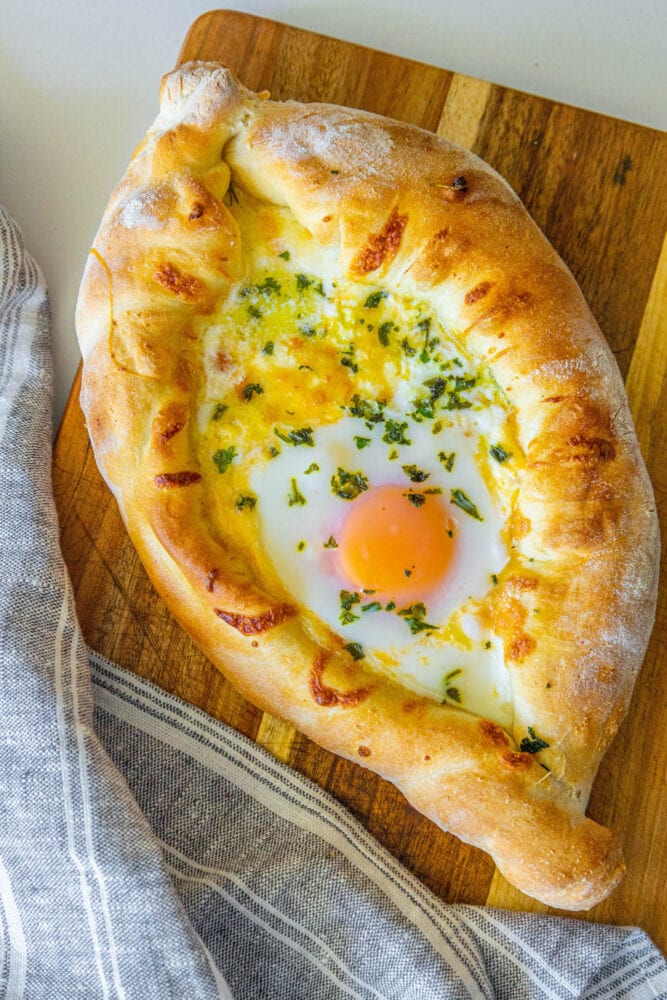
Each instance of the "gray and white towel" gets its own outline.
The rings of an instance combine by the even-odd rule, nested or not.
[[[642,930],[441,903],[404,869],[331,797],[223,724],[87,650],[79,630],[70,583],[58,547],[58,530],[50,483],[51,362],[46,288],[13,220],[0,207],[0,997],[12,1000],[69,1000],[73,998],[288,1000],[495,998],[667,998],[667,964]]]

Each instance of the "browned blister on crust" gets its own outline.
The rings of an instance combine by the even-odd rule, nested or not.
[[[615,363],[573,279],[505,182],[477,157],[432,134],[364,112],[329,106],[274,102],[246,90],[220,65],[188,64],[164,78],[161,111],[109,203],[83,278],[76,322],[84,360],[82,400],[95,453],[149,574],[173,613],[240,692],[262,708],[289,720],[322,746],[360,762],[394,782],[414,805],[445,829],[489,852],[505,875],[523,891],[557,907],[583,910],[603,898],[622,877],[623,863],[615,835],[584,816],[593,775],[626,710],[650,632],[656,593],[657,535],[654,503]],[[382,282],[424,299],[466,350],[488,368],[514,411],[515,430],[526,461],[511,520],[512,558],[489,601],[492,624],[503,645],[513,695],[513,730],[407,690],[358,661],[265,568],[261,549],[237,547],[216,524],[214,488],[198,451],[197,391],[202,381],[201,326],[218,314],[243,273],[243,234],[231,209],[235,184],[261,203],[285,206],[319,245],[335,250],[340,274],[365,283]],[[533,726],[547,744],[539,755],[520,746]],[[230,361],[222,349],[213,363],[224,371]]]

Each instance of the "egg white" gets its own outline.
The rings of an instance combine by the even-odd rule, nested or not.
[[[477,416],[471,413],[468,419],[443,428],[434,436],[432,422],[410,423],[406,431],[409,446],[383,442],[384,421],[370,427],[362,418],[344,415],[339,422],[314,429],[312,447],[283,445],[278,455],[251,474],[251,486],[260,499],[258,507],[262,545],[296,602],[309,609],[348,643],[359,643],[368,662],[415,690],[462,704],[465,708],[509,725],[511,694],[500,640],[491,634],[474,612],[475,603],[486,595],[509,558],[502,537],[504,518],[478,470],[474,454],[479,431],[475,426]],[[343,500],[332,491],[331,480],[339,467],[352,472],[362,471],[371,488],[394,483],[412,491],[428,488],[440,489],[454,525],[455,555],[444,580],[422,599],[427,608],[425,620],[438,628],[412,634],[399,602],[395,610],[360,610],[373,602],[373,595],[360,593],[360,600],[351,608],[356,620],[341,624],[341,591],[358,591],[343,572],[335,548],[325,547],[331,537],[335,539],[355,500]],[[474,503],[482,519],[477,519],[449,502],[452,490],[460,490]],[[413,484],[401,466],[414,465],[430,475],[424,483]],[[451,471],[437,458],[440,451],[456,455]],[[384,418],[400,420],[401,414],[387,408]],[[360,451],[354,438],[371,439]]]

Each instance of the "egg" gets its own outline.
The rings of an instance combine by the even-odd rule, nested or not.
[[[469,430],[451,425],[434,436],[429,425],[417,424],[404,432],[399,443],[388,442],[385,427],[401,417],[386,409],[383,421],[369,427],[361,418],[347,416],[312,433],[313,448],[288,447],[251,477],[253,491],[266,501],[258,506],[263,548],[296,600],[342,637],[355,653],[414,689],[445,700],[448,690],[471,710],[499,719],[507,715],[510,692],[500,644],[469,609],[486,595],[509,558],[502,536],[504,521],[475,463]]]
[[[501,640],[492,632],[487,600],[509,558],[509,521],[520,451],[512,435],[511,409],[488,371],[468,355],[428,308],[393,287],[355,283],[336,273],[336,265],[286,213],[249,204],[233,208],[258,235],[249,243],[246,275],[217,323],[208,322],[205,337],[206,383],[198,415],[202,439],[220,475],[215,493],[220,523],[228,527],[228,546],[257,553],[255,571],[268,582],[277,578],[292,602],[334,632],[351,655],[410,689],[511,726],[511,691]]]

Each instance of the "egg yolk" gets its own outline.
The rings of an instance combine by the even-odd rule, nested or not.
[[[455,551],[453,532],[454,525],[439,495],[424,495],[400,485],[386,485],[369,489],[353,502],[338,536],[337,558],[341,569],[357,590],[374,591],[377,599],[407,602],[424,597],[440,583],[446,575]],[[409,500],[410,494],[417,495],[417,501]]]

